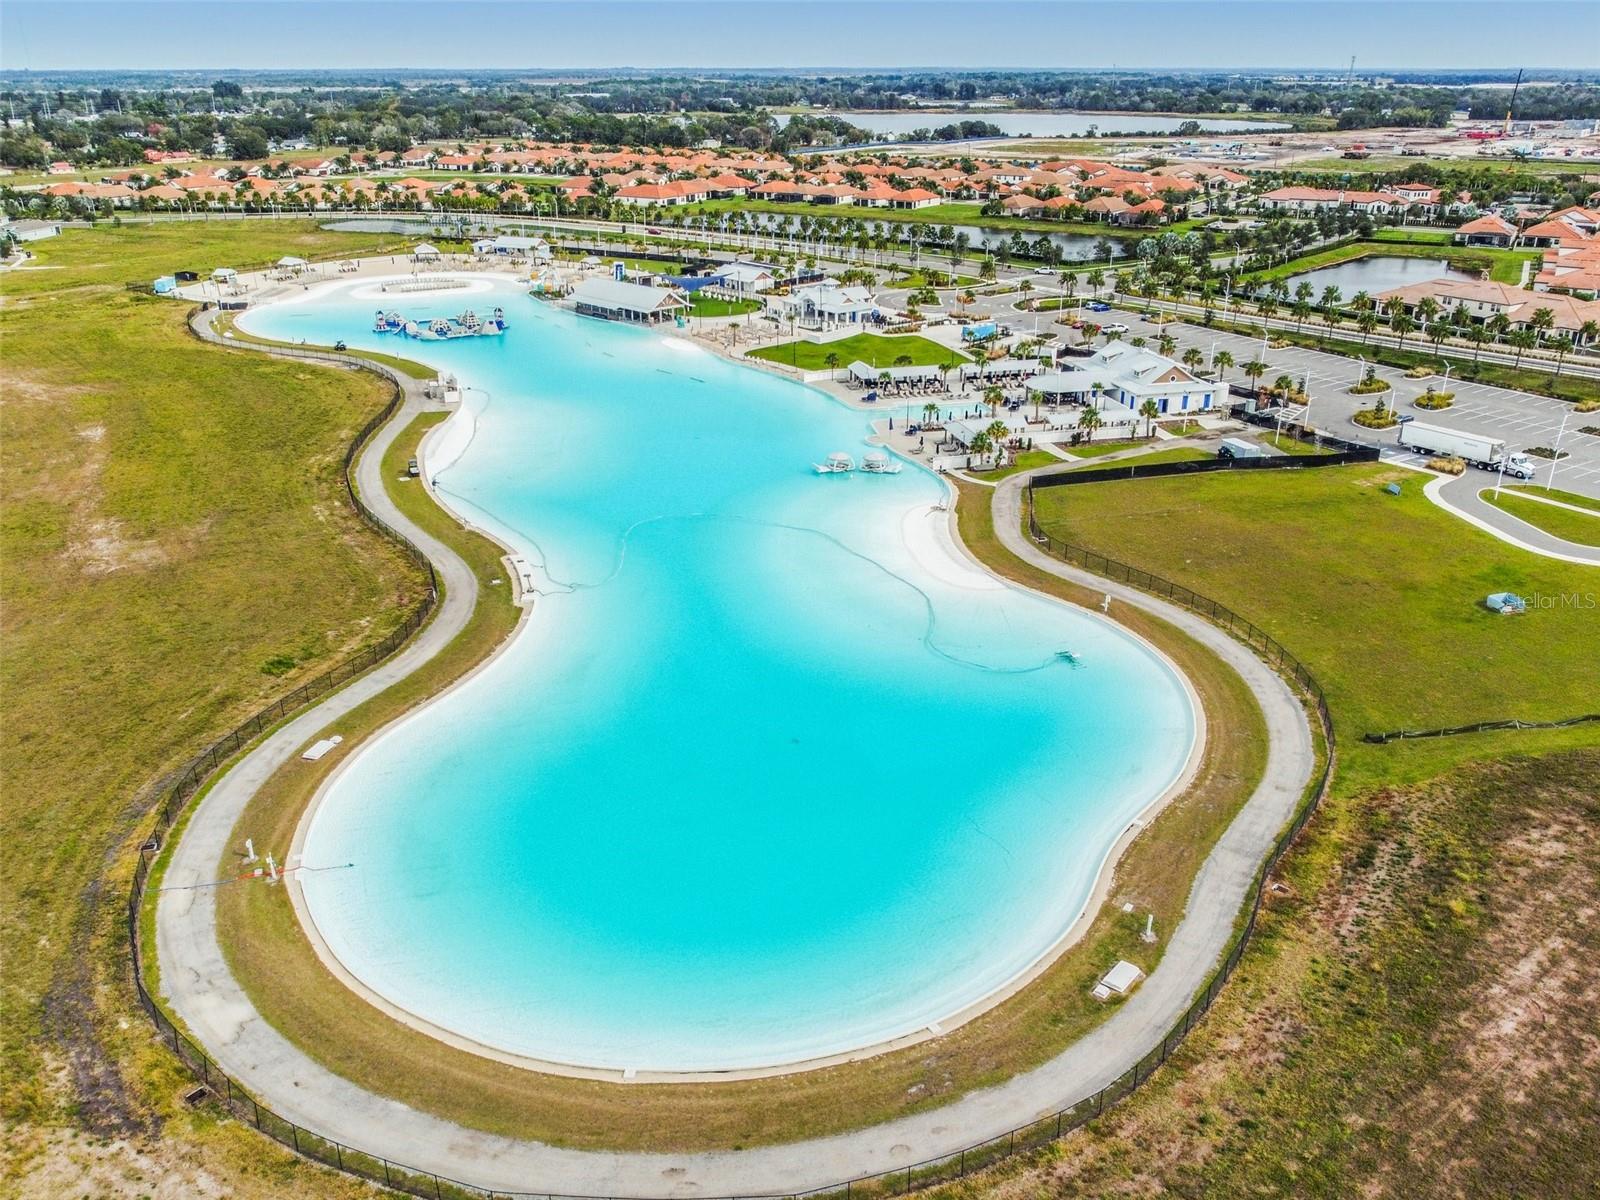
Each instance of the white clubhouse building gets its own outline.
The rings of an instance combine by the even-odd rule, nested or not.
[[[1047,402],[1096,403],[1102,408],[1121,406],[1137,412],[1147,400],[1154,401],[1161,416],[1195,412],[1207,412],[1220,405],[1219,397],[1225,395],[1225,385],[1201,379],[1179,364],[1153,351],[1114,341],[1087,358],[1063,360],[1059,369],[1033,376],[1025,382],[1029,393],[1040,393]]]

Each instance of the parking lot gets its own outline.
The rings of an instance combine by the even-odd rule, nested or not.
[[[1556,484],[1564,489],[1600,497],[1600,437],[1580,432],[1582,425],[1600,426],[1600,414],[1575,415],[1570,404],[1544,397],[1476,383],[1436,378],[1406,379],[1402,371],[1380,367],[1378,373],[1393,386],[1384,396],[1401,413],[1429,424],[1502,438],[1514,450],[1560,445],[1568,455],[1555,468]],[[1359,408],[1370,407],[1376,397],[1351,395],[1347,389],[1362,376],[1366,366],[1358,360],[1298,347],[1265,350],[1266,383],[1283,374],[1306,382],[1310,399],[1309,421],[1316,427],[1347,438],[1395,446],[1396,430],[1374,431],[1358,426],[1350,419]],[[1176,356],[1193,345],[1209,356],[1215,350],[1228,349],[1237,364],[1226,373],[1231,382],[1245,382],[1240,365],[1263,354],[1262,340],[1175,323],[1160,327],[1133,314],[1119,311],[1114,318],[1130,326],[1129,337],[1144,336],[1153,343],[1164,330],[1177,340]],[[1446,410],[1422,411],[1410,403],[1430,385],[1456,393],[1453,405]],[[1018,329],[1031,328],[1031,314],[1012,312],[1013,321]],[[1547,482],[1552,464],[1538,459],[1540,467],[1535,482]],[[1399,457],[1421,461],[1398,450]]]

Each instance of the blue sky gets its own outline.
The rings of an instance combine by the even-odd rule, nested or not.
[[[1600,0],[1169,0],[859,0],[655,0],[564,2],[512,0],[213,0],[199,5],[185,0],[5,0],[0,5],[0,65],[7,69],[179,68],[749,66],[1279,67],[1343,68],[1355,54],[1359,67],[1465,68],[1594,67],[1600,63]]]

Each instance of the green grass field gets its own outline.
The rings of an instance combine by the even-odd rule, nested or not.
[[[1505,490],[1496,498],[1493,488],[1482,491],[1483,500],[1514,517],[1558,538],[1584,546],[1600,546],[1600,511],[1581,512],[1544,503],[1529,496],[1538,494],[1535,489]]]
[[[902,356],[910,357],[912,365],[954,366],[970,360],[966,354],[915,335],[887,336],[864,333],[824,343],[800,340],[749,350],[747,356],[791,365],[803,370],[826,370],[828,355],[836,356],[839,369],[847,368],[852,361],[861,360],[875,367],[893,367]]]
[[[1323,684],[1341,731],[1347,783],[1380,777],[1402,758],[1448,763],[1472,748],[1466,739],[1380,748],[1357,744],[1364,731],[1435,728],[1497,718],[1551,719],[1591,710],[1593,698],[1562,665],[1589,662],[1600,639],[1600,608],[1539,611],[1515,621],[1486,610],[1481,601],[1494,590],[1559,597],[1600,592],[1600,569],[1548,559],[1518,550],[1462,522],[1427,499],[1412,473],[1377,464],[1308,471],[1232,473],[1043,489],[1036,493],[1040,524],[1057,536],[1188,585],[1249,617],[1304,660]],[[1388,496],[1382,484],[1400,481],[1402,495]]]
[[[1044,450],[1026,450],[1017,454],[1003,466],[998,469],[975,467],[966,472],[973,478],[985,482],[993,483],[1017,473],[1054,464],[1058,464],[1062,461],[1056,455]]]
[[[705,318],[743,315],[760,311],[762,305],[760,301],[750,299],[728,300],[706,295],[700,292],[695,292],[691,296],[693,306],[692,315]]]
[[[317,232],[302,223],[220,224],[70,231],[37,247],[44,270],[0,274],[0,326],[6,361],[3,452],[5,593],[0,750],[5,762],[8,851],[3,879],[4,1053],[1,1104],[8,1121],[47,1124],[75,1115],[93,1127],[138,1127],[153,1101],[129,1092],[118,1064],[148,1042],[148,1029],[124,1020],[126,955],[116,914],[130,866],[128,839],[143,822],[142,790],[255,708],[387,633],[422,596],[418,569],[356,519],[343,492],[340,464],[348,440],[389,395],[374,378],[209,348],[186,332],[187,306],[126,291],[121,283],[183,264],[200,268],[290,252],[338,256],[375,241]]]
[[[158,277],[179,270],[193,270],[205,278],[214,268],[227,266],[242,270],[265,268],[287,254],[318,261],[407,250],[411,242],[391,234],[325,233],[312,220],[276,219],[174,221],[146,224],[99,223],[92,231],[69,230],[58,237],[29,244],[37,262],[5,274],[3,292],[9,297],[95,286],[147,285]]]
[[[1066,452],[1080,459],[1092,459],[1115,453],[1147,447],[1154,447],[1159,444],[1150,439],[1127,439],[1121,440],[1086,442],[1075,445],[1062,444]]]

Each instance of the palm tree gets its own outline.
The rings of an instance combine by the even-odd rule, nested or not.
[[[829,371],[829,376],[832,380],[840,361],[838,354],[834,352],[829,352],[825,357],[824,362]]]
[[[1202,364],[1204,360],[1204,353],[1195,347],[1191,347],[1184,352],[1181,360],[1186,367],[1193,371],[1197,370]]]
[[[1513,331],[1507,339],[1511,346],[1515,348],[1516,352],[1514,367],[1520,367],[1520,360],[1526,350],[1534,348],[1537,340],[1534,331],[1530,328],[1524,328]]]
[[[1165,357],[1170,357],[1176,346],[1176,340],[1171,334],[1163,330],[1158,337],[1158,347],[1161,354]]]
[[[1213,357],[1213,366],[1218,372],[1219,381],[1225,380],[1226,370],[1232,368],[1235,364],[1234,356],[1227,349],[1217,351]]]
[[[1546,307],[1540,307],[1534,311],[1529,322],[1530,328],[1534,331],[1537,341],[1542,342],[1545,334],[1554,326],[1554,315],[1552,310]]]
[[[1155,399],[1146,399],[1140,407],[1139,414],[1147,420],[1147,436],[1153,436],[1153,424],[1159,413],[1159,407]]]
[[[1104,421],[1096,404],[1092,404],[1083,410],[1079,417],[1078,426],[1084,430],[1088,441],[1092,444],[1093,432],[1104,425]],[[1102,385],[1097,382],[1091,385],[1091,392],[1097,395]]]
[[[986,431],[981,430],[974,434],[969,445],[969,451],[980,458],[985,457],[991,446],[991,439]]]
[[[1488,333],[1482,325],[1472,325],[1465,331],[1465,336],[1474,346],[1473,364],[1477,365],[1483,344],[1488,340]]]
[[[925,403],[922,409],[924,424],[931,424],[938,416],[940,411],[939,406],[935,403],[930,401]]]
[[[1009,438],[1011,432],[1004,422],[996,419],[983,431],[988,434],[991,443],[995,449],[995,461],[997,466],[1001,464],[1006,442]]]
[[[991,416],[997,415],[998,408],[1004,401],[1004,390],[998,386],[989,386],[983,393],[984,402],[991,407]]]
[[[1391,319],[1391,329],[1398,335],[1400,348],[1403,348],[1406,335],[1416,328],[1416,322],[1402,311]]]
[[[1357,319],[1357,325],[1362,334],[1362,344],[1365,345],[1370,335],[1377,327],[1379,323],[1377,315],[1369,310],[1362,310]]]
[[[1558,379],[1560,377],[1565,356],[1573,349],[1574,343],[1571,336],[1563,334],[1553,338],[1550,344],[1552,348],[1556,350],[1558,355],[1555,374]]]
[[[1259,388],[1259,381],[1264,375],[1267,369],[1267,364],[1259,359],[1251,359],[1244,364],[1242,368],[1243,373]]]

